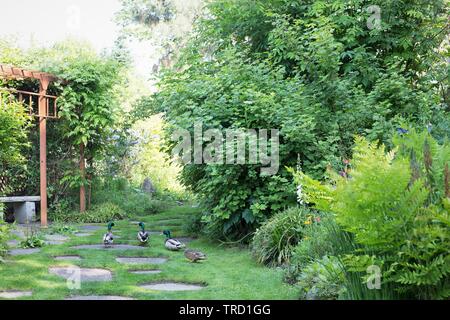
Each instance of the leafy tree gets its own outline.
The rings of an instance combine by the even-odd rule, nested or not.
[[[151,43],[155,51],[159,56],[159,61],[155,65],[153,71],[171,65],[178,55],[180,49],[185,45],[188,38],[186,36],[192,29],[193,22],[199,14],[204,1],[202,0],[192,0],[188,1],[182,0],[121,0],[122,7],[116,14],[116,22],[121,28],[122,39],[131,37],[143,41],[147,41]]]
[[[230,0],[216,0],[207,5],[207,15],[196,24],[195,32],[174,69],[165,71],[157,94],[141,102],[136,112],[139,117],[163,111],[168,125],[166,130],[168,138],[174,130],[181,128],[192,131],[194,121],[202,121],[204,128],[280,128],[280,172],[274,177],[262,177],[257,173],[259,168],[252,165],[230,166],[184,165],[181,177],[183,183],[203,198],[206,207],[204,219],[221,237],[229,235],[239,236],[251,231],[273,213],[292,203],[292,189],[283,166],[300,165],[303,170],[316,178],[321,177],[329,164],[338,169],[342,167],[342,160],[351,156],[354,134],[364,135],[373,140],[377,139],[391,147],[392,132],[406,121],[422,128],[432,123],[432,134],[442,139],[448,134],[448,104],[444,93],[448,87],[448,67],[442,61],[448,57],[448,46],[442,43],[448,32],[448,2],[439,0],[431,1],[354,1]],[[382,11],[380,28],[369,28],[367,22],[371,15],[367,10],[368,5],[378,5]],[[172,151],[174,143],[168,142],[168,152]]]
[[[117,87],[121,82],[121,72],[122,64],[110,58],[97,56],[93,50],[79,43],[64,42],[57,45],[45,53],[45,57],[43,69],[52,73],[65,80],[59,85],[61,92],[59,96],[60,115],[64,121],[62,130],[65,137],[71,145],[79,147],[79,174],[73,171],[66,175],[63,180],[70,180],[72,186],[80,185],[80,211],[85,211],[84,201],[85,193],[85,186],[92,177],[92,172],[86,172],[86,161],[90,169],[93,169],[93,163],[95,158],[100,156],[106,147],[107,137],[111,135],[114,125],[118,120],[119,108]]]

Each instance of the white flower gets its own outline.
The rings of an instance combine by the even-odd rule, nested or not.
[[[302,190],[302,186],[300,183],[297,187],[297,200],[299,204],[303,205],[304,203]]]

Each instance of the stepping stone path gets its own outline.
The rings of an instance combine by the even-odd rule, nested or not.
[[[40,252],[40,249],[38,248],[31,248],[27,249],[13,249],[8,251],[9,255],[15,256],[28,255],[29,255]]]
[[[23,297],[27,297],[32,295],[32,292],[30,291],[0,291],[0,298],[9,299],[14,299]]]
[[[129,270],[129,273],[136,274],[157,274],[163,272],[160,270]]]
[[[17,240],[11,240],[7,242],[8,247],[17,247],[19,245],[19,241]]]
[[[82,226],[79,228],[85,231],[96,231],[101,229],[105,229],[104,228],[103,226],[87,225],[83,225],[85,226]]]
[[[92,295],[94,296],[75,296],[64,299],[67,300],[134,300],[134,299],[129,297],[113,296],[98,296]]]
[[[91,268],[66,267],[65,267],[54,267],[49,269],[49,272],[64,278],[67,279],[71,277],[78,271],[80,272],[80,278],[81,282],[109,281],[112,281],[112,275],[111,271],[105,269]]]
[[[92,244],[90,245],[80,245],[72,247],[70,248],[77,249],[90,249],[109,250],[122,250],[127,249],[138,250],[146,249],[145,247],[123,244],[115,244],[111,246],[106,246],[102,244]]]
[[[181,242],[186,244],[191,242],[195,240],[196,240],[196,239],[188,237],[177,237],[175,238]]]
[[[200,290],[204,288],[204,286],[191,284],[172,282],[165,282],[163,283],[156,283],[141,285],[140,287],[144,288],[144,289],[160,291],[189,291]]]
[[[46,240],[45,242],[46,244],[55,245],[60,245],[62,244],[69,239],[68,237],[61,235],[56,234],[52,235],[53,234],[44,235]]]
[[[116,261],[123,264],[162,264],[166,262],[168,260],[165,258],[160,258],[142,257],[120,257],[116,258]]]
[[[15,230],[11,231],[11,234],[15,235],[15,236],[20,238],[22,239],[26,238],[25,233],[21,230]]]
[[[87,237],[93,235],[90,233],[76,233],[75,236],[78,237]]]
[[[76,255],[68,255],[64,256],[55,256],[54,258],[55,260],[64,261],[81,260],[81,257]]]
[[[63,242],[68,240],[69,238],[66,236],[55,234],[47,234],[49,235],[45,235],[45,239],[51,241],[58,241]]]

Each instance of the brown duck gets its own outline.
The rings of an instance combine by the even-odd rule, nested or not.
[[[206,255],[199,251],[192,250],[190,249],[186,249],[184,253],[185,257],[192,262],[194,262],[194,263],[200,260],[204,260],[206,259]]]

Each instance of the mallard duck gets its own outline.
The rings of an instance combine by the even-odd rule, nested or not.
[[[141,229],[138,233],[137,236],[138,240],[143,244],[147,243],[149,239],[149,234],[146,230],[145,232],[145,227],[144,223],[140,222],[138,224]]]
[[[108,232],[103,236],[103,242],[105,246],[109,246],[113,244],[114,236],[113,238],[112,227],[116,225],[112,222],[110,222],[107,227]]]
[[[173,251],[177,251],[185,247],[185,246],[183,243],[176,239],[173,239],[171,236],[171,232],[168,230],[166,230],[162,232],[166,237],[165,243],[165,247],[169,250]]]
[[[184,252],[185,257],[192,262],[194,262],[194,263],[200,260],[204,260],[206,259],[206,255],[199,251],[188,249]]]

